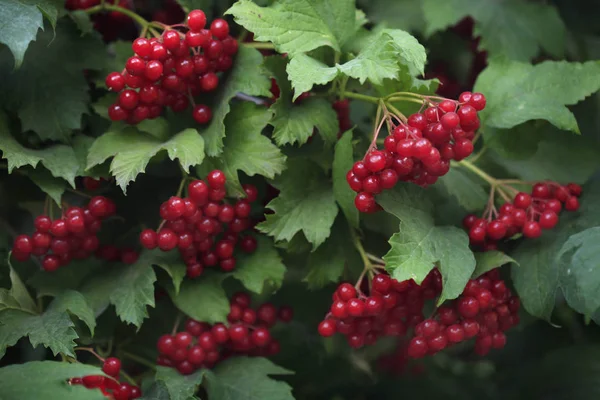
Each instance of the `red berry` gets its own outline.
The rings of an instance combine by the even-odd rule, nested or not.
[[[374,150],[367,154],[364,161],[365,165],[369,171],[374,172],[378,172],[384,169],[386,162],[384,153],[382,151]]]
[[[121,74],[117,72],[113,72],[106,76],[105,83],[109,90],[116,92],[119,92],[124,89],[125,85],[125,79],[122,74]]]
[[[268,329],[264,328],[257,328],[252,332],[251,337],[252,342],[258,347],[263,347],[267,345],[271,340],[271,336]]]
[[[348,283],[342,283],[338,288],[336,292],[341,300],[346,301],[348,301],[352,299],[355,299],[357,295],[357,292],[354,286]]]
[[[529,194],[522,192],[518,192],[513,201],[514,206],[517,208],[525,210],[526,209],[531,205],[532,201],[531,197]]]
[[[197,9],[189,12],[187,19],[187,25],[191,31],[198,32],[204,28],[206,24],[206,14],[201,10]]]
[[[365,305],[363,301],[359,299],[355,298],[351,299],[347,302],[347,310],[349,315],[356,317],[362,316],[365,312]]]
[[[118,377],[121,367],[121,362],[118,358],[112,357],[108,357],[110,358],[106,358],[104,362],[102,367],[102,371],[108,375],[114,377]]]
[[[177,31],[171,30],[165,30],[162,36],[164,46],[169,50],[173,51],[174,50],[178,49],[180,44],[180,39],[179,34]]]
[[[407,350],[409,357],[414,358],[421,358],[428,354],[429,349],[427,342],[425,339],[418,337],[413,337],[409,343]]]
[[[553,211],[547,210],[549,211],[544,211],[539,217],[539,221],[538,221],[540,228],[545,229],[552,229],[558,222],[559,218],[557,214]]]
[[[375,207],[375,199],[372,193],[365,192],[361,192],[356,195],[355,201],[355,207],[361,212],[368,212]]]
[[[223,19],[215,19],[211,24],[210,29],[211,33],[216,37],[219,39],[223,40],[224,39],[228,36],[229,32],[229,26],[227,22]]]
[[[472,297],[469,296],[465,297],[461,297],[458,301],[457,308],[458,306],[458,311],[463,317],[467,318],[471,318],[475,317],[478,313],[480,307],[478,301]]]
[[[210,107],[202,104],[195,105],[193,110],[192,115],[195,121],[200,124],[204,124],[208,123],[211,119],[212,117],[212,113]]]
[[[451,325],[446,328],[445,334],[447,338],[450,343],[458,343],[464,340],[465,336],[465,332],[463,327],[462,326],[458,324],[453,324],[455,325]]]
[[[138,38],[133,42],[132,47],[133,52],[142,58],[147,58],[151,56],[152,52],[152,45],[148,39],[144,38]]]
[[[168,251],[173,249],[177,247],[178,241],[178,236],[175,232],[168,228],[164,228],[158,233],[157,238],[157,243],[159,248],[163,251]]]
[[[578,210],[580,205],[579,202],[578,198],[574,196],[572,196],[568,198],[565,203],[565,209],[569,211],[576,211]]]
[[[219,78],[216,74],[212,72],[209,72],[205,74],[200,78],[200,85],[203,91],[209,92],[217,88],[219,82]]]
[[[330,320],[324,320],[319,324],[318,329],[319,334],[323,337],[328,337],[333,336],[336,332],[336,325],[334,321]]]
[[[540,237],[542,232],[540,226],[537,222],[533,221],[529,221],[524,224],[523,229],[523,235],[528,238],[536,238]]]

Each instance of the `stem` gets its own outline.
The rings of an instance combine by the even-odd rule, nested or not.
[[[368,102],[375,104],[379,104],[380,98],[372,96],[351,92],[341,92],[340,94],[341,96],[351,98]]]
[[[470,161],[472,164],[476,163],[476,162],[487,150],[488,149],[486,145],[484,143],[484,145],[480,151],[469,159],[469,163]]]
[[[257,49],[270,50],[274,50],[275,48],[273,43],[267,42],[261,43],[263,42],[250,42],[248,43],[244,43],[245,46]]]
[[[123,370],[121,368],[120,373],[131,385],[137,386],[137,384],[135,380],[128,374]]]
[[[385,261],[382,259],[376,256],[369,253],[366,253],[366,256],[372,261],[382,265],[385,265]]]
[[[422,105],[427,101],[428,103],[428,100],[420,98],[414,98],[403,96],[398,96],[396,97],[392,97],[385,100],[389,103],[393,102],[400,101],[410,102]]]
[[[482,131],[480,129],[476,134],[472,142],[474,145],[479,140],[482,135]]]
[[[407,117],[395,107],[390,103],[386,103],[387,107],[393,111],[396,115],[402,122],[407,123]]]
[[[175,335],[178,329],[182,319],[183,314],[180,312],[178,312],[176,319],[175,319],[171,334],[174,335]]]
[[[139,356],[128,352],[124,352],[120,354],[125,358],[127,358],[139,364],[147,367],[153,370],[157,369],[156,368],[156,363],[150,361],[145,359],[145,358]]]
[[[138,14],[133,11],[126,8],[115,5],[104,3],[87,9],[84,11],[88,14],[93,14],[98,13],[104,11],[113,11],[118,12],[125,15],[129,17],[133,20],[144,29],[148,29],[151,23],[145,19]]]
[[[363,247],[359,237],[354,229],[351,229],[350,232],[353,243],[357,251],[358,251],[365,266],[365,270],[367,269],[371,269],[372,267],[371,261],[370,261],[368,256]],[[364,270],[363,273],[360,280],[361,280],[364,275]]]
[[[102,362],[103,362],[106,360],[98,354],[97,354],[93,348],[85,347],[77,347],[73,350],[78,351],[86,351],[90,353],[96,357]]]
[[[476,166],[472,163],[466,160],[463,160],[455,164],[459,165],[457,166],[463,167],[469,170],[474,173],[487,182],[492,186],[496,186],[499,182],[494,178],[481,169]]]
[[[83,197],[91,199],[93,197],[90,195],[77,190],[69,188],[65,189],[70,192],[78,195]]]

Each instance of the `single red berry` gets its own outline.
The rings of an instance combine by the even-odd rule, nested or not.
[[[200,124],[205,124],[209,122],[211,120],[212,116],[211,108],[209,106],[201,104],[195,105],[193,110],[192,115],[195,121]]]
[[[176,348],[175,344],[174,337],[170,335],[164,335],[159,338],[159,339],[157,343],[157,348],[160,354],[166,355],[168,356],[172,354],[175,350]]]
[[[209,72],[205,74],[200,78],[200,85],[203,91],[208,92],[209,92],[217,88],[219,81],[219,79],[217,75],[213,72]]]
[[[532,192],[531,196],[535,198],[538,198],[545,199],[550,197],[550,189],[548,185],[544,183],[536,183],[532,188]]]
[[[265,347],[271,340],[271,336],[268,329],[264,328],[257,328],[252,332],[251,337],[252,342],[258,347]]]
[[[288,306],[282,306],[279,310],[278,314],[278,318],[283,322],[287,323],[291,321],[293,318],[294,313],[292,308]]]
[[[173,51],[174,50],[178,49],[180,44],[180,39],[179,34],[177,31],[173,30],[167,30],[163,32],[162,38],[164,46],[169,50]]]
[[[114,377],[118,377],[121,367],[121,362],[118,358],[114,357],[108,357],[110,358],[106,358],[104,362],[102,367],[102,371],[108,375]]]
[[[354,297],[347,302],[347,308],[348,314],[354,317],[358,317],[362,316],[365,312],[365,305],[363,301]]]
[[[438,352],[442,350],[447,347],[448,343],[448,340],[445,334],[445,333],[442,332],[428,339],[427,343],[428,345],[429,351],[434,352]]]
[[[337,288],[336,292],[341,300],[346,301],[348,301],[357,297],[357,292],[354,286],[348,283],[343,283]]]
[[[579,202],[578,198],[574,196],[572,196],[568,198],[565,203],[565,209],[569,211],[576,211],[578,210],[580,205]]]
[[[531,205],[532,201],[531,197],[529,194],[522,192],[518,192],[513,201],[514,206],[517,208],[525,210],[526,209]]]
[[[123,75],[117,72],[113,72],[106,76],[105,83],[109,90],[113,91],[114,92],[119,92],[124,89],[126,83],[124,78]]]
[[[334,321],[330,320],[324,320],[319,324],[318,329],[319,335],[323,337],[328,337],[333,336],[336,332],[336,324]]]
[[[211,33],[216,37],[219,39],[223,40],[224,39],[228,36],[229,32],[229,26],[227,22],[223,19],[215,19],[211,24],[210,29]]]
[[[466,297],[461,297],[458,301],[457,305],[458,311],[463,317],[468,318],[472,318],[476,316],[479,312],[480,307],[478,301],[472,297],[468,296]]]
[[[177,247],[178,241],[178,235],[172,230],[167,228],[163,228],[157,235],[157,244],[159,248],[163,251],[169,251]]]
[[[191,31],[198,32],[204,28],[206,24],[207,19],[205,13],[201,10],[197,9],[189,12],[187,19],[187,25]]]
[[[142,58],[147,58],[151,56],[152,52],[152,45],[148,39],[144,38],[136,38],[132,44],[132,50],[133,50],[135,54]]]
[[[418,337],[413,337],[409,343],[407,350],[408,356],[412,358],[421,358],[428,354],[429,350],[427,342],[425,339]]]
[[[537,222],[533,221],[529,221],[524,224],[523,229],[523,235],[528,238],[536,238],[540,237],[542,232],[540,226]]]
[[[538,221],[540,228],[545,229],[551,229],[555,227],[558,222],[559,218],[557,214],[553,211],[548,210],[543,212],[542,212],[540,216],[539,217],[539,221]]]

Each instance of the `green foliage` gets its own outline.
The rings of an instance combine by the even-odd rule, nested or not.
[[[518,263],[512,258],[506,254],[499,251],[488,251],[486,252],[480,252],[474,254],[476,262],[476,267],[473,273],[473,278],[478,277],[491,270],[502,267],[504,265],[512,263],[518,265]]]
[[[262,293],[266,284],[275,289],[281,287],[286,270],[285,266],[280,257],[271,240],[259,234],[257,237],[258,248],[254,253],[247,255],[241,255],[237,258],[236,269],[232,272],[232,276],[240,281],[248,290],[258,294]]]
[[[101,400],[105,398],[99,390],[89,390],[82,385],[72,386],[68,384],[67,380],[73,377],[79,377],[102,374],[100,368],[78,363],[71,364],[51,361],[32,361],[24,364],[6,366],[0,369],[0,390],[6,399],[30,399],[45,398],[51,400]]]
[[[225,121],[228,134],[224,141],[224,151],[219,157],[211,158],[211,164],[225,173],[227,178],[227,188],[229,193],[241,197],[245,196],[244,192],[238,177],[238,171],[243,171],[247,176],[261,175],[271,179],[282,172],[285,167],[286,157],[269,139],[261,134],[262,131],[272,117],[272,112],[268,109],[246,102],[248,103],[238,103],[233,106]]]
[[[87,161],[87,170],[101,164],[109,158],[113,157],[110,166],[111,171],[121,189],[126,192],[128,184],[135,180],[136,176],[144,171],[151,159],[164,149],[172,160],[178,159],[181,166],[184,170],[201,163],[204,158],[204,140],[197,130],[192,128],[184,130],[165,140],[158,139],[150,135],[141,132],[135,128],[116,125],[113,128],[97,139],[90,149]]]
[[[223,150],[223,140],[225,136],[225,126],[224,121],[226,116],[230,110],[230,102],[238,92],[254,96],[270,96],[269,88],[270,84],[269,80],[262,66],[262,58],[260,54],[257,50],[246,47],[242,45],[236,57],[236,61],[227,79],[214,97],[214,102],[215,106],[212,112],[212,119],[209,125],[205,129],[199,130],[205,141],[206,151],[207,155],[213,157],[218,156]]]
[[[198,387],[202,382],[206,370],[200,370],[188,376],[180,375],[174,368],[159,367],[157,369],[155,378],[157,382],[164,384],[168,393],[168,398],[171,400],[188,400],[193,397],[194,393],[197,391]]]
[[[338,211],[332,188],[322,170],[316,165],[305,159],[296,159],[288,161],[288,169],[272,184],[281,191],[279,195],[266,206],[275,212],[266,216],[266,220],[257,226],[260,231],[274,237],[276,241],[290,241],[296,233],[303,232],[306,238],[313,246],[313,250],[319,247],[330,234],[330,230]],[[316,221],[314,215],[320,215]]]
[[[442,30],[459,22],[465,17],[470,16],[475,20],[474,36],[481,36],[480,48],[489,52],[493,56],[504,56],[515,60],[528,61],[537,56],[542,50],[556,57],[563,57],[566,44],[566,29],[556,9],[551,5],[535,3],[519,0],[511,0],[500,3],[488,3],[484,4],[476,0],[453,0],[441,2],[434,0],[422,0],[423,13],[426,24],[425,32],[429,35],[437,31]]]
[[[579,133],[579,129],[574,114],[565,106],[576,104],[600,89],[600,63],[593,61],[581,64],[577,63],[547,61],[535,66],[520,62],[498,61],[492,63],[479,77],[475,86],[474,90],[486,93],[488,105],[482,113],[482,125],[497,128],[510,128],[530,120],[544,119],[559,128]]]
[[[326,142],[334,142],[337,131],[337,123],[335,113],[328,102],[322,99],[312,97],[304,100],[298,104],[292,102],[292,89],[285,70],[286,60],[278,56],[272,56],[265,59],[265,65],[274,77],[280,90],[280,95],[272,107],[274,114],[270,123],[274,129],[273,137],[278,145],[293,144],[297,143],[300,145],[305,144],[316,128]],[[301,91],[296,91],[294,97],[300,95]]]
[[[225,292],[221,285],[224,276],[214,273],[204,273],[202,279],[192,280],[186,280],[182,285],[178,294],[170,289],[169,293],[173,302],[177,308],[190,317],[199,321],[205,321],[209,323],[224,322],[229,311],[229,302]]]
[[[341,137],[335,147],[332,175],[333,181],[333,189],[335,198],[347,219],[352,226],[357,228],[359,224],[359,216],[358,211],[354,205],[354,200],[355,194],[350,188],[347,183],[346,178],[347,171],[351,169],[353,164],[352,131],[346,131]]]
[[[386,263],[386,268],[398,282],[411,279],[420,284],[434,267],[434,263],[439,263],[439,267],[443,280],[443,291],[438,301],[440,305],[444,300],[456,298],[463,290],[475,269],[475,259],[468,245],[468,237],[461,229],[449,226],[436,226],[432,215],[433,205],[425,195],[422,189],[418,189],[414,186],[402,185],[391,192],[380,195],[377,200],[385,210],[400,219],[400,231],[390,238],[391,249],[383,258]]]
[[[289,400],[294,399],[291,392],[291,387],[286,383],[272,379],[269,375],[288,375],[294,373],[279,366],[264,358],[252,358],[239,357],[222,362],[214,371],[207,371],[205,374],[207,394],[212,398],[219,399],[260,400]]]
[[[82,73],[83,69],[94,70],[99,69],[104,62],[102,42],[94,35],[81,36],[73,24],[62,20],[56,27],[56,33],[47,30],[39,34],[39,38],[30,45],[22,66],[16,71],[11,71],[13,66],[6,57],[0,54],[0,90],[4,95],[0,101],[1,105],[18,113],[24,131],[33,130],[44,142],[49,140],[69,143],[75,129],[81,129],[82,115],[88,113],[87,103],[89,102],[88,85]]]
[[[44,29],[44,18],[48,19],[54,30],[56,24],[58,13],[56,2],[49,0],[5,0],[2,4],[2,13],[0,13],[0,24],[2,28],[0,31],[0,43],[5,44],[13,53],[16,69],[22,65],[25,53],[30,43],[35,40],[39,29]]]

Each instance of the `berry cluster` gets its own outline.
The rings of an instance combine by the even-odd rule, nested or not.
[[[493,348],[502,348],[506,343],[505,331],[518,324],[519,320],[518,312],[520,305],[519,297],[513,296],[501,278],[498,269],[490,271],[476,279],[469,280],[462,294],[448,305],[438,308],[434,317],[423,321],[414,328],[414,336],[408,344],[408,355],[412,358],[419,358],[437,353],[445,348],[475,337],[475,352],[482,356],[486,354]]]
[[[512,202],[506,202],[499,209],[497,218],[492,219],[492,211],[487,219],[478,217],[472,214],[466,216],[463,220],[464,227],[468,230],[471,244],[481,246],[485,249],[495,249],[498,241],[511,237],[518,233],[522,233],[526,238],[536,238],[540,236],[543,229],[553,229],[559,221],[559,214],[563,208],[569,211],[576,211],[580,207],[578,198],[582,192],[581,186],[573,183],[563,186],[553,182],[541,182],[533,185],[531,194],[520,192],[516,194]]]
[[[151,229],[146,229],[141,232],[140,239],[142,246],[148,249],[159,248],[165,252],[178,248],[187,266],[187,277],[194,278],[200,276],[206,267],[219,266],[224,271],[232,271],[237,263],[234,254],[236,246],[245,253],[253,253],[257,246],[256,239],[251,235],[239,236],[243,232],[253,227],[250,218],[251,203],[257,201],[258,191],[253,185],[244,185],[246,198],[238,200],[232,205],[224,200],[226,195],[225,187],[226,179],[225,174],[219,170],[214,170],[207,175],[206,183],[202,180],[195,180],[188,185],[188,198],[173,196],[161,205],[160,214],[165,222],[163,227],[157,232]]]
[[[101,227],[102,221],[116,212],[116,207],[113,201],[103,196],[94,196],[89,202],[85,208],[77,207],[70,207],[65,210],[61,218],[53,220],[45,215],[38,216],[34,222],[36,230],[31,236],[25,235],[16,236],[12,249],[12,254],[18,261],[27,261],[31,255],[41,257],[42,268],[47,271],[56,271],[59,267],[67,265],[72,259],[84,259],[89,257],[97,251],[100,245],[97,234]]]
[[[374,196],[386,189],[393,188],[398,181],[408,181],[424,187],[435,183],[439,177],[445,175],[449,170],[451,160],[461,160],[469,156],[473,151],[474,132],[478,129],[480,123],[477,113],[485,108],[486,100],[483,94],[463,92],[457,101],[447,99],[432,105],[423,112],[410,115],[405,123],[398,124],[384,140],[384,150],[372,149],[367,152],[363,160],[356,162],[346,176],[348,184],[356,192],[355,205],[360,212],[373,212],[379,210]]]
[[[211,368],[221,361],[235,355],[266,356],[277,354],[280,349],[279,341],[273,339],[269,330],[277,321],[288,322],[293,318],[293,310],[288,307],[282,307],[278,310],[272,303],[264,303],[255,310],[250,307],[251,299],[247,293],[239,292],[232,297],[230,305],[230,312],[228,316],[228,324],[218,323],[211,325],[205,322],[188,319],[185,325],[185,330],[174,335],[162,335],[157,342],[157,347],[159,354],[157,364],[176,368],[182,375],[188,375],[201,368]]]
[[[232,56],[238,52],[238,42],[229,33],[228,23],[222,19],[213,20],[209,29],[205,29],[206,17],[202,10],[193,10],[187,15],[186,25],[189,30],[184,34],[176,30],[168,29],[158,38],[137,38],[132,45],[132,49],[135,54],[127,60],[123,73],[116,72],[110,73],[105,80],[106,86],[112,91],[120,93],[117,102],[109,107],[109,118],[114,121],[124,121],[133,124],[160,116],[164,107],[169,106],[175,113],[186,110],[193,98],[201,93],[214,91],[219,83],[218,72],[229,70],[233,64]],[[196,122],[204,125],[212,119],[212,111],[206,104],[193,105],[192,115]]]
[[[437,269],[433,269],[420,286],[412,280],[400,282],[383,273],[378,273],[373,277],[370,295],[366,296],[354,286],[348,283],[342,283],[337,289],[333,296],[333,302],[329,312],[319,326],[318,331],[321,336],[328,337],[338,332],[345,335],[350,347],[357,348],[375,343],[380,336],[404,336],[409,328],[417,326],[424,319],[423,310],[425,300],[434,298],[441,293],[442,285],[441,275]]]
[[[140,389],[136,386],[131,385],[125,382],[120,382],[118,379],[121,368],[121,362],[118,358],[112,357],[108,357],[103,364],[102,369],[109,377],[101,375],[91,375],[80,378],[71,378],[68,382],[72,385],[82,385],[89,389],[100,389],[105,397],[116,400],[127,400],[140,398],[142,394]]]

